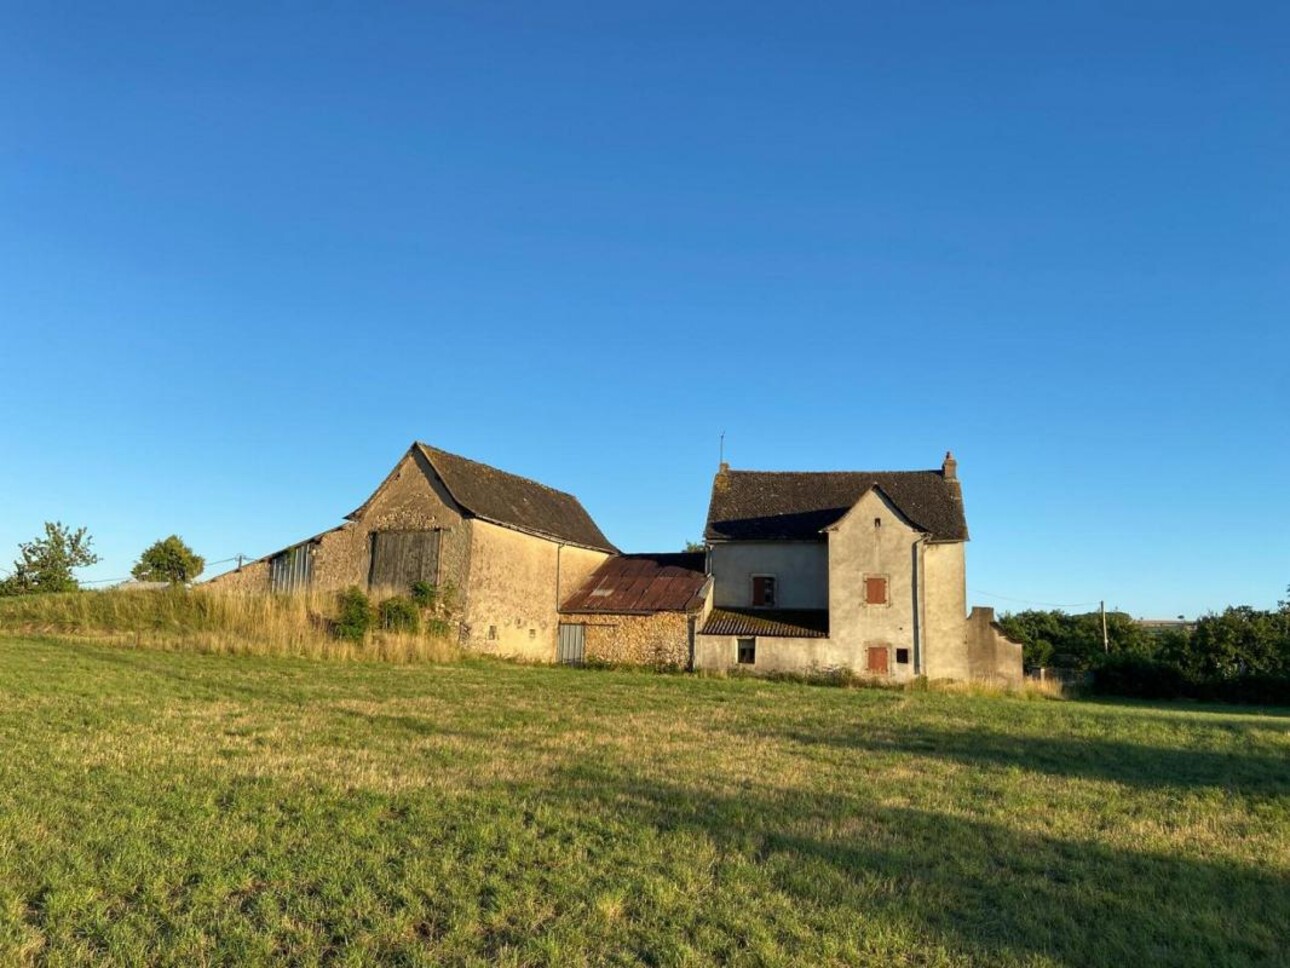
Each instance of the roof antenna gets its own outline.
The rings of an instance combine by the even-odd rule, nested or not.
[[[724,465],[724,440],[726,433],[723,429],[720,435],[719,442],[719,466]]]

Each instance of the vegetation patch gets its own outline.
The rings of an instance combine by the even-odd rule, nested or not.
[[[480,661],[449,665],[315,662],[274,656],[226,657],[13,637],[0,640],[0,964],[855,965],[1272,965],[1284,957],[1290,910],[1290,720],[1283,713],[1142,703],[1028,702],[964,692],[820,689],[798,683],[528,667]]]

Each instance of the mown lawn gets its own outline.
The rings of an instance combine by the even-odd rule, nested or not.
[[[1285,965],[1290,953],[1290,719],[1276,713],[1007,699],[483,664],[409,666],[151,652],[44,640],[0,639],[0,964],[784,964]]]

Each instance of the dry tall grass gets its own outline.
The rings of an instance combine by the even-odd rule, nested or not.
[[[0,598],[0,630],[16,633],[90,637],[138,647],[245,655],[284,655],[345,660],[373,660],[393,662],[450,661],[459,655],[455,642],[431,635],[377,631],[360,643],[341,641],[331,633],[331,622],[336,616],[335,594],[315,592],[286,595],[263,595],[200,589],[136,591],[111,590]]]

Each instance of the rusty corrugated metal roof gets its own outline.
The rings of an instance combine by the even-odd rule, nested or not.
[[[747,609],[713,608],[699,634],[719,635],[812,638],[828,638],[828,611],[823,610]]]
[[[644,614],[661,611],[688,612],[700,606],[705,582],[705,554],[699,553],[640,554],[617,556],[606,560],[562,606],[561,613]]]

